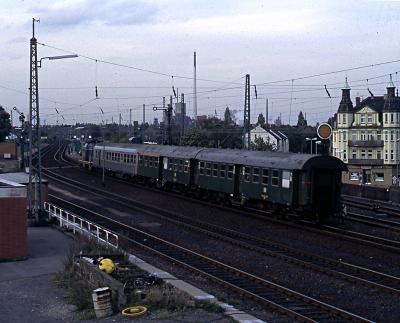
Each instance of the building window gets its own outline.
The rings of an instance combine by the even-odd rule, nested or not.
[[[361,152],[361,159],[366,159],[366,152],[367,151],[363,150]]]
[[[391,154],[390,157],[391,155],[391,160],[394,160],[394,150],[391,150]]]
[[[394,116],[392,112],[390,115],[391,124],[395,123],[394,122]]]
[[[373,139],[372,135],[372,131],[368,131],[367,134],[367,140],[372,140]]]
[[[390,140],[393,141],[394,141],[394,132],[392,129],[390,132]]]
[[[352,150],[352,159],[357,159],[357,155],[356,150]]]
[[[372,124],[373,120],[373,118],[371,114],[368,114],[368,123],[371,124]]]
[[[385,141],[388,141],[388,131],[385,131]]]
[[[384,173],[377,173],[373,174],[375,175],[375,181],[382,182],[384,181]]]
[[[381,151],[377,151],[377,159],[380,160],[382,158],[381,153]]]
[[[338,141],[341,142],[342,133],[339,131],[338,134]]]
[[[356,131],[352,131],[352,139],[353,141],[357,140],[357,132]]]
[[[361,131],[361,140],[365,141],[366,139],[366,135],[365,131]]]
[[[342,117],[343,121],[342,119],[344,125],[345,124],[347,123],[346,117],[346,114],[343,114],[343,119]]]
[[[365,124],[366,120],[366,116],[363,114],[361,114],[361,124]]]
[[[377,140],[382,140],[382,137],[381,132],[379,129],[377,132]]]
[[[372,150],[368,150],[368,159],[372,159]]]
[[[385,115],[385,124],[389,123],[388,122],[388,115],[387,114],[383,114]]]
[[[347,150],[344,150],[343,153],[343,159],[346,160],[347,158]]]
[[[350,172],[349,176],[351,181],[358,181],[359,179],[359,173],[357,172]]]
[[[389,151],[385,150],[385,160],[388,160],[388,152]]]
[[[343,141],[347,141],[347,132],[343,132]]]

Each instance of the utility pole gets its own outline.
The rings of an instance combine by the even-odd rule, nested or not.
[[[184,93],[182,93],[181,96],[181,138],[184,136],[185,126],[184,122],[185,124],[186,107],[184,100]]]
[[[165,108],[165,97],[163,97],[163,107],[158,107],[154,106],[153,109],[153,111],[161,110],[165,112],[167,116],[167,124],[168,122],[167,129],[167,135],[168,145],[172,145],[172,140],[171,123],[172,115],[173,107],[172,109],[173,104],[173,100],[171,95],[170,98],[170,103],[167,108],[166,106]]]
[[[30,41],[30,94],[29,117],[29,196],[29,201],[28,212],[30,217],[35,217],[38,224],[43,224],[45,221],[45,216],[42,203],[42,194],[41,187],[42,189],[41,166],[41,140],[40,125],[39,106],[38,83],[38,72],[37,49],[37,40],[35,37],[35,29],[34,31],[35,22],[41,22],[33,18],[32,21],[32,37]],[[36,152],[38,162],[36,168],[36,176],[34,173],[32,160],[34,152]],[[32,185],[33,181],[35,184],[35,192],[33,192]]]
[[[129,112],[129,136],[132,137],[132,110],[130,107]]]
[[[118,142],[120,142],[120,138],[121,134],[120,135],[121,131],[121,113],[119,113],[119,118],[118,133]]]
[[[142,131],[141,136],[142,134],[142,143],[144,140],[144,135],[145,119],[145,104],[143,104],[143,116],[142,127],[141,131],[142,129],[141,133]]]
[[[194,93],[194,105],[193,112],[194,122],[195,128],[197,125],[197,89],[196,68],[196,52],[194,52],[194,86],[193,84],[194,89],[193,93]]]
[[[268,99],[266,99],[266,125],[268,129],[269,127],[269,125],[268,116],[269,118],[268,114],[269,110],[268,112]]]
[[[243,148],[246,148],[246,144],[247,145],[247,149],[250,149],[250,97],[250,75],[246,73],[245,84],[245,95],[244,116],[244,127],[243,144]],[[247,143],[246,140],[246,133],[247,135]]]

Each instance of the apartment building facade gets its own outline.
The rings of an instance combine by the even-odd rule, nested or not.
[[[357,96],[354,107],[350,97],[350,89],[347,80],[342,90],[342,98],[336,116],[332,141],[332,155],[340,159],[348,165],[349,172],[343,175],[343,182],[353,184],[363,184],[387,187],[398,184],[399,171],[400,119],[400,98],[395,93],[395,87],[391,78],[387,88],[387,93],[383,96],[371,96],[361,101]]]

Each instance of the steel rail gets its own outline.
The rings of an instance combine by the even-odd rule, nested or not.
[[[62,204],[66,204],[75,209],[99,220],[103,223],[107,223],[108,228],[113,231],[121,237],[125,237],[130,243],[147,251],[154,253],[179,265],[191,271],[206,277],[242,295],[244,295],[258,302],[263,305],[274,309],[294,319],[304,322],[371,322],[370,320],[312,298],[241,270],[232,266],[227,265],[219,261],[177,245],[131,226],[109,218],[85,208],[65,200],[57,198]]]

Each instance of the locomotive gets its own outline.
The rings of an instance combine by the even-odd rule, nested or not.
[[[271,210],[275,214],[283,214],[287,216],[294,216],[317,222],[323,222],[337,211],[340,196],[342,171],[347,171],[346,165],[340,160],[331,156],[262,151],[175,146],[148,145],[142,144],[94,144],[87,144],[83,151],[81,164],[93,170],[103,170],[107,173],[131,179],[160,187],[191,193],[198,197],[216,199],[229,203],[244,205],[253,205],[259,208]]]

